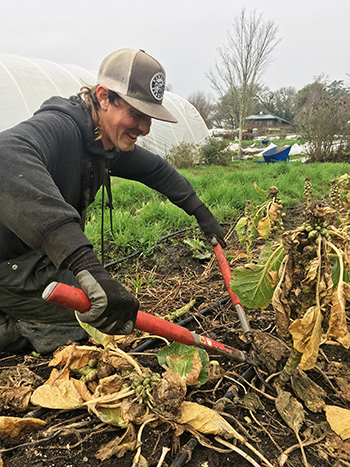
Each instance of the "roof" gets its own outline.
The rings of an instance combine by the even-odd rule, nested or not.
[[[246,117],[246,120],[258,120],[256,119],[263,120],[276,120],[290,124],[290,122],[282,118],[272,114],[258,113],[260,114],[249,115],[251,116]]]

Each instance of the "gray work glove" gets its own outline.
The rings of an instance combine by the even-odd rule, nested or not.
[[[111,277],[103,267],[93,252],[89,247],[82,247],[70,256],[65,262],[68,267],[74,274],[78,283],[90,300],[91,304],[91,309],[84,313],[76,312],[77,318],[81,321],[87,323],[102,332],[110,335],[121,334],[130,334],[133,330],[135,325],[139,304],[138,300],[134,297],[120,284]]]
[[[208,208],[203,204],[194,211],[193,215],[196,217],[198,224],[210,242],[214,236],[223,248],[227,247],[224,238],[224,233],[220,225],[214,217]]]

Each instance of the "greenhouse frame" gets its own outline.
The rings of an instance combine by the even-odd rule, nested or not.
[[[31,59],[16,55],[0,53],[0,91],[2,98],[2,105],[0,109],[0,131],[6,130],[31,117],[46,99],[55,95],[66,97],[76,94],[83,85],[92,86],[96,84],[96,73],[71,64],[59,64],[45,59]],[[164,97],[163,104],[179,121],[175,124],[153,120],[150,134],[139,140],[139,144],[153,152],[165,157],[171,148],[176,146],[183,142],[202,145],[209,136],[209,132],[204,121],[195,107],[182,97],[166,90]]]

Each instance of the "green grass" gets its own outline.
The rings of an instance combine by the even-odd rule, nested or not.
[[[255,205],[260,204],[265,200],[254,188],[254,182],[262,189],[266,191],[274,184],[279,189],[281,200],[285,207],[301,205],[304,199],[303,193],[305,176],[309,176],[312,184],[314,199],[320,199],[329,196],[329,181],[342,174],[350,172],[350,164],[344,163],[337,164],[325,163],[304,164],[300,161],[274,164],[257,164],[252,161],[231,162],[227,167],[219,166],[199,167],[179,170],[192,184],[198,195],[211,210],[219,222],[234,222],[242,214],[247,198]],[[108,258],[112,261],[141,249],[146,253],[151,252],[158,239],[172,232],[196,225],[196,219],[172,204],[162,195],[137,182],[119,179],[112,180],[114,238],[112,237],[109,225],[109,210],[105,209],[105,249],[108,253]],[[85,232],[93,244],[96,252],[100,251],[101,192],[99,192],[93,205],[89,208],[88,219]]]

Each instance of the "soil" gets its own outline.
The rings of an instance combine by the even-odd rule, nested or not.
[[[240,322],[224,286],[224,281],[215,257],[208,260],[199,260],[193,257],[193,252],[183,241],[187,234],[183,233],[158,245],[151,256],[119,264],[113,272],[131,291],[138,287],[138,295],[143,311],[164,316],[196,299],[195,305],[182,318],[193,317],[186,327],[198,334],[207,336],[226,345],[243,351],[252,358],[258,358],[262,364],[258,375],[250,366],[214,353],[210,358],[218,361],[222,370],[219,376],[200,387],[187,386],[186,400],[212,408],[218,408],[217,401],[226,397],[220,413],[242,436],[274,466],[279,466],[278,458],[289,448],[295,446],[288,455],[284,465],[294,467],[305,465],[295,433],[281,417],[275,406],[276,393],[272,383],[275,374],[281,370],[289,352],[284,351],[290,343],[281,341],[276,334],[273,308],[244,310],[256,340],[264,344],[250,344],[242,331]],[[97,451],[108,442],[124,434],[125,430],[102,423],[96,416],[83,409],[66,411],[39,409],[31,405],[22,412],[9,403],[0,405],[2,417],[33,417],[43,419],[47,424],[14,440],[0,441],[0,467],[57,467],[94,466],[115,467],[147,464],[132,464],[136,451],[126,451],[122,457],[113,456],[103,461],[96,458]],[[224,446],[211,434],[200,440],[188,431],[180,432],[173,423],[164,420],[154,424],[147,424],[143,430],[141,452],[149,466],[169,466],[210,467],[230,465],[240,467],[266,464],[239,441],[229,440],[230,446]],[[328,427],[324,411],[313,412],[304,407],[305,419],[299,431],[309,467],[350,466],[350,441],[344,441]],[[326,404],[350,408],[350,397],[341,375],[345,375],[350,383],[350,362],[349,351],[334,345],[323,345],[315,368],[307,372],[308,376],[326,392],[325,399]],[[42,379],[31,383],[35,388],[49,377],[52,368],[48,366],[53,355],[36,356],[28,348],[17,355],[0,354],[0,370],[10,379],[26,368]],[[156,355],[165,343],[154,339],[139,353],[132,355],[142,367],[161,373]],[[229,226],[225,226],[229,235],[225,252],[232,268],[244,262],[244,247],[238,242],[234,232],[228,232]],[[269,360],[267,355],[263,358],[265,345],[270,335],[279,346],[279,356]],[[293,228],[300,222],[302,209],[289,210],[284,228]],[[244,393],[259,395],[260,404],[253,406],[242,403]],[[135,352],[135,344],[127,344],[118,344],[125,352]],[[162,464],[160,460],[164,448],[169,449]],[[285,390],[294,394],[291,384],[287,383]],[[254,465],[246,458],[246,454],[256,460]],[[229,390],[234,391],[237,397],[230,398]],[[306,437],[313,429],[314,437]],[[232,445],[242,451],[234,452]],[[260,245],[255,245],[258,254]],[[135,425],[136,434],[140,427]]]

